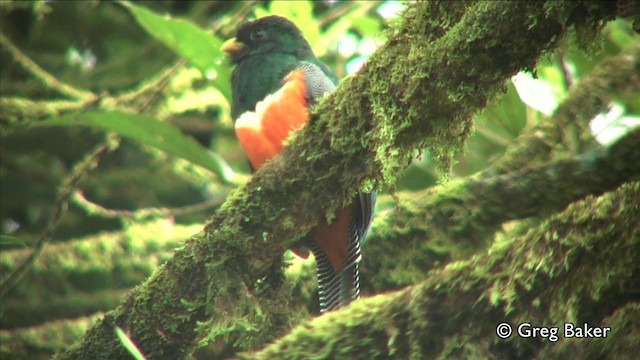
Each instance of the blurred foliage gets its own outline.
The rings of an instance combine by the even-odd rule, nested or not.
[[[627,47],[640,45],[640,36],[631,28],[631,21],[617,20],[608,24],[603,32],[603,38],[593,46],[597,48],[588,53],[578,49],[573,38],[565,39],[562,46],[552,55],[541,60],[536,69],[537,86],[528,83],[518,87],[516,81],[520,76],[514,78],[507,91],[498,102],[490,104],[476,117],[476,132],[467,143],[467,150],[455,170],[455,176],[467,176],[486,168],[517,136],[524,127],[533,125],[550,113],[543,110],[548,109],[554,110],[558,103],[564,99],[571,85],[590,72],[595,65],[604,58],[618,54]],[[623,100],[628,108],[610,121],[608,132],[619,125],[627,129],[640,125],[639,113],[640,97]],[[524,96],[525,86],[529,85],[529,97]],[[430,165],[426,164],[425,171],[433,174]]]
[[[278,14],[289,18],[300,26],[316,51],[342,77],[355,70],[353,63],[361,63],[384,39],[382,33],[386,19],[402,8],[393,3],[307,2],[236,3],[220,2],[165,2],[147,3],[86,1],[88,2],[1,2],[2,34],[37,67],[57,80],[89,94],[85,102],[67,100],[56,84],[46,83],[3,46],[0,91],[3,101],[0,115],[2,140],[2,203],[0,210],[2,233],[22,237],[29,244],[45,223],[56,197],[56,190],[73,165],[100,137],[100,131],[115,131],[126,138],[118,150],[101,160],[101,164],[82,189],[88,199],[109,208],[132,210],[141,208],[182,206],[225,193],[249,174],[247,163],[234,137],[229,111],[230,68],[219,48],[222,41],[233,35],[238,20]],[[60,239],[120,228],[118,218],[92,216],[81,206],[72,206],[56,234]],[[15,99],[72,103],[66,107],[28,113],[11,101]],[[204,222],[207,211],[177,217],[178,222]],[[193,137],[205,147],[194,146],[187,137]],[[165,196],[163,188],[172,188],[174,192]],[[134,113],[149,115],[146,119]]]
[[[150,208],[177,208],[221,198],[249,175],[248,164],[235,139],[229,110],[231,69],[219,48],[223,41],[234,34],[236,25],[243,20],[275,14],[286,16],[300,27],[318,55],[341,77],[352,75],[385,40],[384,28],[404,6],[397,2],[291,1],[256,2],[194,1],[126,2],[127,1],[0,1],[1,33],[29,59],[59,82],[95,95],[86,99],[68,99],[57,84],[46,83],[12,53],[3,41],[0,53],[0,141],[0,219],[3,251],[32,244],[53,214],[59,191],[74,165],[103,138],[103,131],[114,131],[125,138],[116,151],[104,157],[80,188],[86,199],[107,209],[135,211]],[[537,122],[564,97],[570,87],[602,60],[640,42],[628,21],[620,20],[609,23],[591,52],[576,50],[575,39],[565,39],[560,49],[540,62],[533,76],[519,76],[517,81],[505,85],[506,93],[477,116],[476,131],[454,170],[454,177],[468,176],[486,168],[527,127]],[[54,243],[105,231],[125,229],[137,221],[115,211],[109,214],[80,201],[73,202],[53,238]],[[640,97],[618,100],[610,114],[604,114],[597,127],[599,133],[619,133],[640,125]],[[397,185],[397,190],[420,190],[434,185],[439,181],[429,153],[418,154]],[[29,117],[16,99],[38,102],[69,102],[67,111],[56,108]],[[177,224],[203,223],[216,205],[190,212],[166,212],[165,217],[174,216]]]

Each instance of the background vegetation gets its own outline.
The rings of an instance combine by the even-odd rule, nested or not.
[[[151,275],[186,239],[202,230],[206,222],[231,192],[250,178],[248,164],[235,139],[229,109],[231,70],[219,48],[241,20],[273,14],[284,15],[299,25],[317,54],[342,78],[354,74],[390,35],[385,29],[403,21],[404,6],[396,2],[285,1],[265,2],[185,1],[139,2],[4,1],[0,3],[1,30],[0,73],[0,197],[2,293],[0,348],[3,358],[45,358],[69,346],[106,312],[121,304],[130,290]],[[406,286],[429,283],[451,275],[450,261],[469,260],[456,265],[495,275],[519,270],[501,268],[514,254],[484,265],[481,257],[520,242],[526,247],[541,241],[582,241],[584,233],[554,232],[546,227],[555,222],[578,228],[594,224],[576,221],[583,217],[603,222],[590,233],[613,229],[608,241],[629,242],[612,255],[638,259],[639,235],[633,224],[640,220],[638,177],[640,109],[638,55],[640,48],[637,19],[621,18],[574,31],[559,40],[556,49],[539,58],[535,66],[504,83],[504,92],[474,116],[475,128],[449,174],[438,153],[416,150],[397,182],[376,182],[381,194],[370,241],[365,246],[362,281],[364,297],[378,292],[400,297],[395,290],[420,291]],[[313,260],[303,261],[286,253],[284,285],[277,281],[267,283],[293,299],[268,308],[280,312],[268,320],[269,327],[254,330],[250,319],[201,338],[198,356],[221,357],[260,348],[316,312]],[[629,276],[620,278],[620,299],[590,319],[614,318],[637,304],[638,282],[626,282],[639,274],[637,261],[628,266]],[[520,300],[520,287],[499,286],[487,284],[487,293],[477,295],[509,314]],[[555,270],[554,257],[539,248],[540,254],[526,256],[549,260],[521,266]],[[603,201],[626,205],[630,213],[617,213],[601,207]],[[545,294],[533,279],[520,285],[540,298]],[[135,353],[135,346],[128,346],[127,330],[114,325],[129,353]],[[526,346],[515,346],[516,353],[525,358],[536,352]],[[571,349],[570,341],[554,353],[547,349],[538,354],[555,356]],[[572,290],[577,302],[588,308],[589,296]],[[598,116],[580,119],[591,100]],[[280,278],[279,263],[266,279]],[[594,275],[578,271],[572,274],[584,280]],[[638,346],[638,316],[636,311],[634,334]],[[455,17],[454,8],[440,21]]]

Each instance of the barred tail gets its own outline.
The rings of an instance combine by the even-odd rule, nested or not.
[[[355,238],[352,242],[350,248],[347,265],[339,272],[335,272],[330,262],[322,251],[318,248],[316,244],[312,244],[312,250],[316,259],[317,267],[317,276],[318,280],[320,308],[321,312],[331,311],[347,305],[352,301],[359,298],[360,293],[359,274],[359,263],[362,258],[359,239]]]

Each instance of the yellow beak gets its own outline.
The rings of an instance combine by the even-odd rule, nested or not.
[[[229,54],[238,52],[242,50],[245,46],[245,44],[236,40],[236,38],[232,38],[226,41],[225,41],[221,47],[221,50]]]

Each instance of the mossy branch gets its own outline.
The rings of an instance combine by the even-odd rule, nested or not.
[[[40,119],[50,117],[58,116],[66,112],[82,109],[86,104],[73,100],[54,100],[50,101],[40,100],[34,100],[18,97],[0,97],[1,119],[6,122],[9,127],[18,125],[24,122],[34,119]]]
[[[558,148],[567,143],[563,136],[563,131],[572,124],[576,125],[583,131],[578,135],[582,138],[592,137],[589,122],[598,114],[605,111],[615,97],[628,97],[632,94],[640,92],[640,48],[634,46],[614,57],[606,58],[594,68],[592,72],[575,85],[553,115],[526,129],[500,159],[494,163],[490,171],[501,173],[510,172],[554,159],[570,156]]]
[[[45,296],[64,295],[74,292],[81,292],[132,287],[147,278],[157,267],[163,261],[170,257],[171,252],[185,236],[197,230],[197,227],[172,224],[169,220],[160,220],[141,224],[129,225],[125,231],[101,234],[48,245],[19,283],[7,294],[6,301],[22,302],[26,299],[43,300]],[[32,249],[15,249],[1,252],[0,257],[0,273],[7,274],[16,271],[24,259],[30,255]],[[5,304],[3,324],[8,326],[7,320],[9,304]]]
[[[118,210],[106,208],[87,199],[81,191],[75,191],[71,200],[88,214],[105,218],[115,218],[142,221],[159,217],[179,216],[182,215],[210,209],[220,205],[224,199],[223,194],[195,204],[174,208],[144,208],[133,211],[127,210]]]
[[[640,302],[635,301],[623,306],[618,309],[609,316],[602,320],[601,326],[612,328],[607,340],[597,341],[587,338],[582,340],[566,341],[559,342],[555,344],[546,346],[537,354],[537,358],[542,359],[549,359],[576,358],[577,353],[584,359],[607,358],[614,358],[621,359],[635,356],[640,345],[640,340],[638,336],[640,327]]]
[[[368,239],[362,269],[363,290],[373,292],[411,284],[422,278],[428,271],[456,258],[471,254],[485,246],[493,235],[505,222],[534,216],[540,218],[559,210],[574,201],[590,194],[597,195],[615,188],[621,184],[638,178],[640,170],[637,165],[640,161],[640,136],[637,129],[608,149],[599,148],[580,155],[572,156],[558,149],[558,144],[562,143],[561,131],[570,124],[580,123],[583,130],[589,132],[588,121],[605,109],[611,98],[640,92],[640,48],[634,47],[617,56],[603,60],[592,72],[573,87],[554,115],[527,129],[490,168],[474,176],[447,183],[420,193],[398,193],[400,200],[397,211],[379,220]],[[589,134],[578,134],[583,138]]]
[[[572,159],[565,159],[500,175],[484,174],[450,182],[419,193],[398,193],[400,202],[395,212],[377,220],[366,243],[361,277],[364,292],[373,293],[411,284],[423,278],[431,269],[436,268],[452,260],[460,259],[475,253],[487,246],[504,223],[531,217],[543,218],[588,195],[598,195],[616,188],[623,183],[640,179],[640,128],[630,133],[609,149],[597,149]]]
[[[500,239],[487,251],[434,272],[423,282],[400,291],[361,300],[348,308],[314,319],[295,328],[290,334],[259,352],[240,356],[247,359],[297,359],[314,357],[335,359],[410,358],[424,359],[441,358],[543,358],[560,353],[574,358],[591,359],[605,354],[611,358],[627,358],[640,344],[637,337],[638,316],[633,314],[630,321],[614,311],[625,313],[638,308],[637,296],[627,289],[640,289],[640,229],[636,226],[640,209],[640,182],[624,185],[612,192],[575,203],[522,236]],[[604,339],[561,339],[559,350],[556,343],[537,338],[525,338],[513,335],[507,341],[496,337],[496,326],[503,322],[513,325],[528,322],[535,326],[562,326],[566,321],[575,325],[610,326],[619,336],[610,335]],[[578,354],[569,352],[580,347]]]
[[[68,208],[68,204],[73,193],[87,177],[89,172],[97,167],[99,162],[103,156],[117,149],[120,144],[119,139],[115,136],[107,135],[104,140],[97,145],[80,161],[75,166],[60,187],[56,202],[54,211],[48,221],[46,226],[40,235],[29,255],[22,260],[19,266],[17,266],[9,273],[3,276],[0,286],[0,299],[3,299],[6,295],[20,280],[29,270],[40,255],[53,234],[54,234]]]
[[[541,54],[553,49],[561,37],[574,27],[598,28],[604,21],[617,17],[617,7],[602,3],[533,1],[508,3],[483,2],[459,5],[454,2],[412,4],[404,14],[402,22],[389,32],[389,41],[374,54],[358,76],[345,80],[338,90],[317,107],[308,124],[291,142],[285,151],[258,171],[251,181],[231,195],[201,233],[195,235],[176,251],[175,256],[142,285],[132,292],[121,306],[108,314],[110,320],[98,322],[74,347],[56,357],[60,359],[115,359],[129,356],[113,333],[112,323],[122,327],[149,358],[182,358],[193,352],[197,344],[229,334],[247,334],[241,347],[255,346],[269,339],[271,332],[256,333],[254,329],[267,328],[272,321],[269,291],[262,291],[266,273],[279,261],[281,254],[314,225],[318,218],[346,201],[360,188],[392,183],[408,162],[416,147],[426,147],[440,158],[446,168],[451,155],[460,148],[471,129],[471,115],[502,89],[506,80],[522,68],[532,68]],[[461,17],[442,27],[440,15],[449,9]]]
[[[80,336],[100,317],[99,313],[91,316],[70,320],[63,320],[51,322],[38,326],[19,329],[14,329],[8,330],[4,329],[0,330],[0,357],[7,359],[22,360],[50,359],[52,352],[62,348]]]

